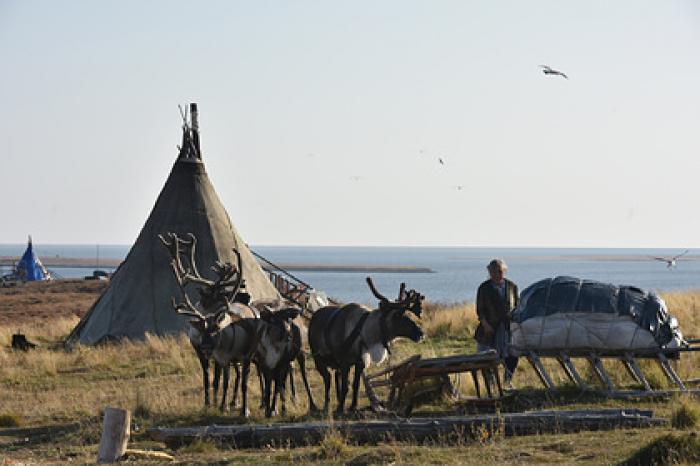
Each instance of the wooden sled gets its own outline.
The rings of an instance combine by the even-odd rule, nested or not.
[[[700,351],[700,339],[690,339],[688,347],[672,349],[662,349],[627,351],[621,350],[543,350],[532,350],[524,355],[531,365],[543,385],[548,390],[556,392],[557,388],[541,360],[547,358],[554,358],[558,362],[567,378],[576,386],[583,390],[597,391],[607,396],[616,397],[661,396],[676,393],[699,393],[700,389],[688,387],[698,383],[698,379],[682,381],[669,361],[680,359],[682,353]],[[656,360],[663,373],[677,389],[669,390],[657,390],[652,387],[637,363],[637,359]],[[617,388],[605,369],[603,363],[606,359],[620,361],[634,381],[642,387],[638,390],[626,390]],[[572,360],[576,358],[584,359],[590,364],[592,372],[601,384],[603,388],[590,386],[579,373]]]
[[[421,398],[429,394],[444,392],[454,393],[448,374],[464,373],[469,372],[473,379],[477,396],[466,400],[473,403],[491,403],[502,398],[504,394],[499,373],[499,367],[502,361],[495,350],[474,354],[424,359],[419,355],[412,356],[399,363],[374,373],[363,376],[366,392],[372,408],[375,412],[392,412],[401,416],[409,416],[414,406],[419,403]],[[388,394],[382,401],[378,389],[387,387]],[[483,382],[485,393],[481,389],[479,373]]]

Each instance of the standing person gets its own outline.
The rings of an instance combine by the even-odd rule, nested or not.
[[[494,259],[487,266],[490,278],[480,285],[477,292],[476,311],[479,322],[475,335],[477,346],[479,352],[497,348],[497,333],[508,337],[511,311],[518,305],[519,300],[518,287],[513,281],[504,278],[508,269],[506,263],[500,259]],[[504,360],[506,366],[505,383],[509,385],[518,362],[517,357],[507,356]]]

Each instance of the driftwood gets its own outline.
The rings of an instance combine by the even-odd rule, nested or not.
[[[665,419],[655,418],[651,410],[627,409],[602,409],[600,410],[542,411],[537,412],[437,418],[422,418],[352,422],[338,422],[286,423],[262,425],[240,425],[169,428],[151,428],[146,431],[152,439],[165,442],[172,446],[184,444],[204,438],[242,448],[255,448],[268,445],[293,445],[300,446],[319,443],[329,431],[336,430],[351,441],[359,443],[375,443],[391,439],[402,441],[422,441],[428,439],[448,438],[455,435],[468,438],[481,431],[502,432],[506,435],[522,435],[542,433],[574,432],[588,430],[603,430],[628,427],[649,427],[667,424]]]
[[[130,434],[130,427],[131,415],[127,409],[109,408],[105,408],[103,428],[97,459],[97,463],[109,463],[117,461],[125,454]]]
[[[19,428],[6,428],[0,429],[0,437],[15,437],[17,440],[2,443],[4,447],[15,446],[25,446],[53,440],[65,434],[77,431],[81,428],[81,423],[76,422],[67,424],[44,426],[27,427]]]

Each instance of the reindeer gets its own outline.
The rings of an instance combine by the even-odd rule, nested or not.
[[[190,240],[183,240],[170,232],[167,239],[160,235],[162,243],[171,251],[173,269],[184,298],[184,303],[173,305],[178,313],[192,317],[188,334],[202,365],[205,394],[205,405],[209,404],[209,390],[208,363],[211,358],[215,360],[214,401],[218,390],[219,376],[223,371],[223,386],[220,410],[225,411],[230,367],[233,363],[237,376],[231,405],[234,407],[240,379],[242,394],[241,416],[247,417],[249,413],[247,406],[247,387],[251,361],[255,361],[261,376],[261,391],[264,395],[263,404],[268,418],[274,410],[274,400],[270,401],[272,380],[276,382],[276,394],[281,395],[283,410],[285,409],[284,388],[284,379],[287,375],[290,361],[299,356],[301,345],[301,335],[298,327],[291,322],[300,312],[295,309],[283,309],[276,312],[265,308],[265,319],[258,319],[260,313],[242,303],[233,302],[243,284],[241,257],[236,249],[237,267],[218,262],[211,268],[220,278],[215,281],[204,279],[197,269],[195,260],[196,238],[190,234]],[[199,284],[200,303],[209,313],[201,313],[188,297],[184,286],[189,283]],[[189,249],[188,268],[183,264],[181,246]],[[304,371],[303,377],[311,407],[315,407]],[[237,363],[243,367],[239,378]],[[300,365],[303,369],[303,359]]]
[[[171,264],[185,301],[177,305],[173,297],[173,306],[178,313],[192,317],[189,323],[188,336],[202,366],[205,406],[210,406],[209,373],[209,361],[213,358],[215,349],[221,344],[221,332],[235,321],[241,318],[253,319],[258,317],[259,313],[249,306],[234,301],[238,291],[243,285],[241,257],[238,251],[234,250],[238,266],[216,262],[212,269],[219,279],[213,281],[202,277],[197,268],[195,259],[196,245],[196,237],[190,233],[189,240],[182,239],[172,232],[165,235],[159,235],[160,240],[169,251],[172,259]],[[225,409],[225,396],[228,383],[228,367],[223,367],[215,360],[213,390],[215,405],[222,370],[224,374],[224,390],[221,409]],[[200,304],[205,312],[201,312],[193,305],[186,292],[186,284],[199,284]],[[236,405],[236,395],[240,380],[240,371],[235,364],[236,378],[232,400],[232,406]],[[185,256],[187,265],[183,264],[182,256],[188,252],[189,256]],[[256,341],[250,334],[243,339]],[[247,352],[252,353],[248,347]]]
[[[338,306],[326,306],[316,311],[311,319],[309,327],[309,342],[316,367],[323,379],[325,392],[324,412],[328,412],[331,376],[328,368],[335,369],[335,383],[338,402],[336,414],[344,414],[344,405],[348,390],[350,368],[354,366],[353,395],[350,410],[354,412],[357,408],[360,376],[371,363],[379,364],[384,361],[390,352],[390,343],[398,337],[406,337],[418,342],[423,336],[422,330],[405,312],[410,311],[420,318],[422,296],[414,290],[407,291],[404,283],[400,285],[399,298],[395,301],[390,301],[378,292],[374,286],[370,277],[367,277],[368,286],[379,302],[378,308],[373,310],[355,303]]]
[[[256,359],[259,368],[263,370],[264,386],[263,398],[267,416],[268,414],[276,411],[276,401],[278,395],[282,403],[282,414],[286,414],[285,380],[288,374],[294,400],[296,397],[291,362],[296,360],[299,367],[309,402],[309,412],[316,412],[317,410],[308,381],[306,373],[304,354],[302,349],[307,331],[305,325],[301,321],[301,310],[295,307],[278,303],[277,310],[266,304],[261,311],[260,316],[268,325],[265,331],[278,333],[270,338],[276,342],[286,338],[285,344],[281,347],[276,348],[260,345],[256,354]],[[274,394],[272,392],[272,381],[275,387]]]

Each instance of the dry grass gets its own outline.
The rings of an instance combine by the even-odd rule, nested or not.
[[[11,334],[17,330],[14,325],[0,327],[0,413],[20,419],[23,426],[80,420],[89,427],[58,452],[53,444],[17,451],[0,448],[0,462],[6,457],[22,461],[42,462],[49,458],[82,458],[82,462],[92,460],[99,436],[100,414],[106,405],[132,409],[136,423],[142,427],[159,424],[174,425],[245,422],[235,413],[221,415],[216,409],[204,410],[199,365],[186,337],[148,337],[144,340],[97,347],[78,347],[71,352],[53,349],[51,343],[67,335],[77,321],[77,317],[53,318],[49,324],[44,318],[25,322],[22,329],[29,339],[40,343],[42,348],[24,353],[8,349]],[[651,440],[660,434],[642,430],[606,434],[607,441],[617,445],[617,450],[602,448],[593,433],[576,436],[545,436],[528,438],[499,438],[475,444],[434,443],[426,447],[390,443],[379,450],[353,445],[344,439],[328,437],[328,445],[260,452],[233,452],[206,444],[175,452],[180,460],[194,463],[219,462],[225,457],[235,462],[355,462],[359,464],[393,461],[410,464],[477,464],[571,462],[578,464],[593,464],[617,462],[633,453],[634,447]],[[429,338],[421,344],[403,341],[394,346],[392,362],[419,352],[425,357],[468,353],[474,350],[473,333],[476,323],[474,307],[470,302],[450,305],[426,304],[421,324]],[[700,302],[700,292],[665,295],[671,311],[679,320],[685,335],[700,335],[697,307]],[[296,406],[289,403],[287,420],[300,420],[306,417],[307,403],[301,380],[297,377],[298,401]],[[675,364],[682,377],[699,377],[700,367],[693,353]],[[250,406],[254,421],[265,421],[259,406],[259,389],[254,372],[249,387]],[[539,387],[539,381],[523,361],[514,381],[517,387]],[[653,408],[657,414],[670,416],[673,410],[679,411],[678,402],[660,403],[650,401],[635,405]],[[322,400],[321,381],[309,358],[309,376],[317,403]],[[643,367],[649,379],[665,383],[663,376],[654,364]],[[619,402],[580,400],[570,401],[571,405],[618,406]],[[609,371],[618,383],[630,383],[623,370],[613,364]],[[460,391],[465,394],[474,394],[470,377],[462,377]],[[552,373],[562,384],[566,380],[553,363]],[[426,411],[452,409],[448,405],[427,406]],[[593,381],[593,377],[583,364],[578,364],[580,371]],[[136,433],[134,438],[137,443],[145,440]],[[544,399],[551,406],[557,400]]]
[[[426,334],[430,338],[443,338],[466,337],[472,337],[478,323],[476,316],[474,304],[467,302],[445,305],[430,303],[425,303],[421,321],[421,325]]]

